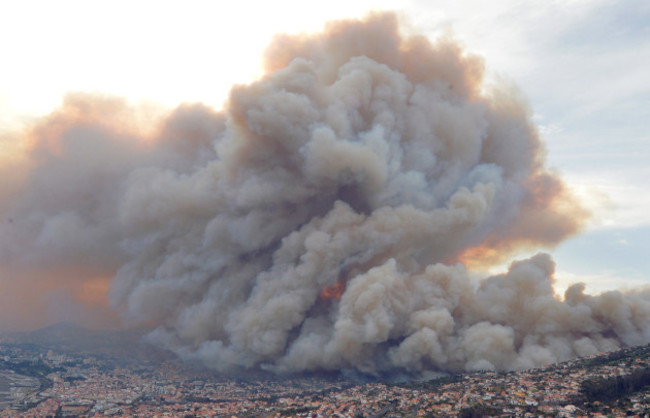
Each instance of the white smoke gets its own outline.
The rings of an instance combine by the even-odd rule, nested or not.
[[[114,307],[134,321],[160,325],[150,338],[181,355],[218,369],[261,368],[279,372],[354,369],[367,373],[401,370],[520,369],[650,341],[650,294],[585,295],[580,284],[568,289],[565,302],[552,293],[554,263],[544,254],[513,264],[508,273],[475,283],[459,260],[488,262],[520,245],[550,246],[578,231],[586,215],[555,176],[545,171],[542,148],[525,103],[511,86],[484,86],[481,59],[467,55],[449,38],[432,43],[422,36],[402,37],[394,14],[378,14],[361,21],[335,22],[318,36],[279,36],[267,51],[267,75],[259,82],[234,88],[223,115],[200,106],[180,108],[154,136],[123,128],[124,119],[105,116],[126,109],[110,101],[85,98],[70,99],[64,112],[53,116],[34,131],[34,146],[22,185],[5,191],[4,217],[19,220],[0,227],[3,264],[43,269],[80,264],[113,276],[110,295]]]

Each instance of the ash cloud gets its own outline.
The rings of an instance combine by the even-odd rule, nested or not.
[[[80,273],[66,279],[72,292],[90,275],[110,278],[110,304],[131,321],[159,325],[149,338],[188,359],[197,359],[216,369],[259,368],[279,372],[355,369],[364,373],[434,370],[520,369],[650,341],[650,294],[644,293],[586,295],[582,284],[572,286],[562,301],[552,290],[554,263],[545,253],[512,264],[508,273],[479,281],[472,280],[465,265],[494,262],[520,246],[549,247],[578,232],[588,215],[556,176],[545,169],[543,147],[521,94],[510,85],[485,86],[482,59],[467,54],[450,38],[431,42],[423,36],[402,37],[394,14],[374,14],[365,19],[331,23],[320,35],[278,36],[269,47],[265,61],[266,75],[254,84],[234,87],[224,113],[198,105],[180,107],[156,129],[143,133],[128,107],[116,100],[73,95],[62,109],[37,125],[29,137],[32,144],[20,166],[21,177],[2,191],[2,225],[0,229],[0,268],[41,273],[71,269]],[[55,273],[48,281],[64,280]]]

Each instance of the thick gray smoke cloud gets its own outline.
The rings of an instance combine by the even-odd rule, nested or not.
[[[508,273],[475,283],[461,262],[489,262],[519,246],[551,246],[578,231],[586,215],[555,176],[544,170],[543,150],[525,104],[512,86],[485,86],[480,59],[467,55],[449,38],[432,43],[422,36],[402,37],[394,14],[378,14],[361,21],[334,22],[320,35],[278,37],[269,48],[263,80],[234,88],[224,114],[198,106],[179,108],[155,134],[143,135],[127,123],[129,109],[114,100],[72,96],[62,110],[40,124],[30,136],[33,145],[16,183],[3,188],[2,212],[5,219],[0,232],[0,258],[6,270],[83,271],[70,287],[80,286],[87,274],[112,278],[110,296],[113,306],[133,321],[159,325],[150,338],[181,355],[218,369],[258,367],[279,372],[354,369],[367,373],[401,370],[520,369],[650,341],[650,296],[646,293],[587,296],[582,285],[571,286],[562,302],[552,291],[554,262],[544,253],[512,265]]]

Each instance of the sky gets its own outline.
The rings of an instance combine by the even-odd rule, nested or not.
[[[12,133],[58,107],[68,92],[87,92],[120,96],[153,112],[188,102],[201,102],[218,109],[226,102],[231,85],[250,82],[260,75],[261,55],[275,33],[317,32],[328,20],[361,17],[372,10],[396,10],[413,29],[433,38],[449,33],[464,44],[468,52],[483,55],[490,79],[514,82],[527,98],[547,149],[548,166],[557,171],[594,214],[585,231],[550,251],[557,265],[557,286],[559,290],[576,281],[587,282],[587,290],[595,293],[610,289],[631,288],[650,284],[650,183],[650,91],[650,3],[644,0],[551,0],[544,2],[519,0],[389,1],[353,1],[303,2],[284,0],[270,2],[248,1],[229,2],[203,1],[28,1],[0,1],[0,47],[3,62],[0,81],[0,155],[10,155],[19,145]]]

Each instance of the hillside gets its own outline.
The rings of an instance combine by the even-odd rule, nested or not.
[[[556,364],[544,368],[508,373],[480,372],[445,376],[430,380],[398,383],[394,380],[362,378],[356,374],[336,375],[309,374],[278,376],[268,374],[224,376],[179,363],[167,353],[159,352],[139,340],[143,331],[92,331],[68,325],[60,325],[28,334],[0,339],[0,355],[6,370],[28,369],[25,373],[43,377],[39,373],[49,367],[47,376],[52,385],[47,390],[20,400],[19,409],[0,411],[0,416],[21,416],[27,408],[36,416],[60,413],[83,406],[87,413],[78,413],[78,417],[109,411],[126,415],[160,415],[166,413],[181,416],[272,416],[331,417],[510,416],[556,416],[597,415],[626,416],[648,416],[650,409],[650,346],[641,346]],[[173,361],[158,361],[167,358]]]

